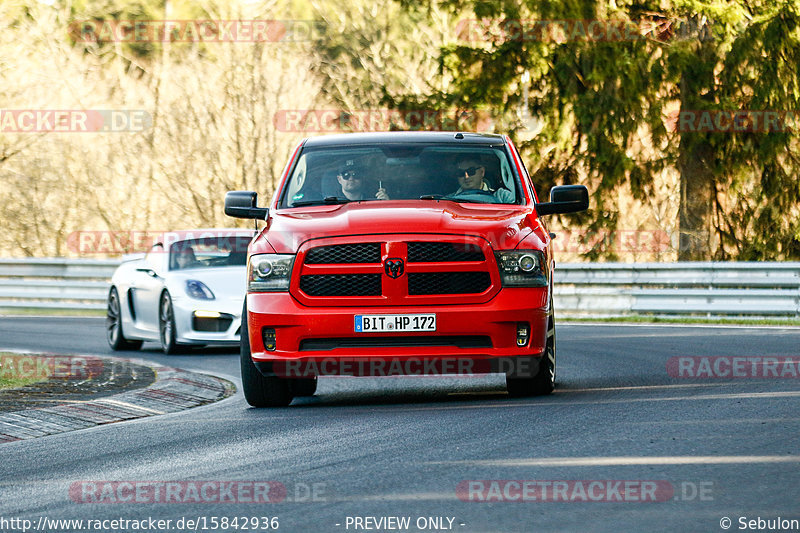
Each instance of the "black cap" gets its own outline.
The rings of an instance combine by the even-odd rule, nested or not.
[[[363,170],[363,165],[358,161],[354,159],[348,159],[342,163],[339,169],[340,174],[347,171],[359,171]]]

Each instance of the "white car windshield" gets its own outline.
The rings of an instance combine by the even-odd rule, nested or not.
[[[172,244],[169,249],[169,262],[170,270],[177,270],[233,266],[246,266],[247,254],[247,248],[252,238],[243,236],[221,236],[219,237],[208,237],[178,241]]]
[[[391,143],[371,145],[311,147],[303,150],[282,193],[281,207],[296,207],[366,200],[450,200],[458,202],[496,204],[519,204],[521,197],[519,181],[513,170],[507,153],[502,146],[477,145],[456,147],[438,144]]]

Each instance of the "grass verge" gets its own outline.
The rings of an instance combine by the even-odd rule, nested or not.
[[[48,377],[31,370],[31,365],[29,360],[26,364],[21,364],[21,360],[25,357],[19,354],[0,352],[0,390],[4,389],[17,388],[42,381],[45,381]]]
[[[649,324],[653,323],[672,324],[700,324],[723,325],[746,325],[755,327],[762,326],[800,326],[800,319],[782,318],[761,318],[721,317],[673,317],[651,316],[623,316],[621,317],[561,317],[560,322],[584,322],[625,323],[644,323]]]
[[[88,317],[106,317],[106,310],[77,310],[61,309],[39,308],[4,308],[0,307],[0,315],[9,316],[65,316]]]

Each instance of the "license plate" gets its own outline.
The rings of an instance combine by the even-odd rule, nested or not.
[[[355,315],[355,324],[354,328],[356,333],[377,332],[436,332],[436,314],[399,314],[397,315]]]

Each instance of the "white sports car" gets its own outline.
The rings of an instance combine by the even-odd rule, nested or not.
[[[144,341],[158,341],[165,354],[177,353],[189,345],[200,346],[210,344],[239,344],[242,308],[246,289],[246,266],[247,248],[254,234],[252,230],[230,229],[170,231],[159,237],[147,253],[129,257],[119,266],[112,277],[108,298],[106,326],[109,345],[115,350],[138,350]]]

